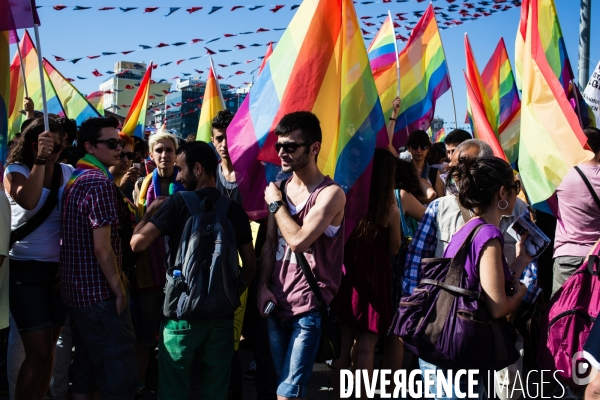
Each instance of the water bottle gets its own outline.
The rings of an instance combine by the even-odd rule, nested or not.
[[[172,274],[174,282],[174,286],[178,288],[181,288],[183,284],[183,279],[181,275],[183,271],[179,270],[175,269],[176,270],[173,270]]]

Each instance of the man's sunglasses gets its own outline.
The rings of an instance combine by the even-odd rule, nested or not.
[[[522,185],[520,181],[518,180],[517,179],[514,183],[514,184],[507,186],[510,188],[515,188],[516,192],[516,195],[519,195],[521,191]]]
[[[423,151],[428,149],[431,146],[428,144],[412,144],[408,146],[415,151],[419,149],[419,148]]]
[[[121,152],[120,157],[120,159],[124,159],[126,156],[130,161],[134,159],[135,154],[134,152]]]
[[[298,150],[299,148],[304,146],[308,146],[312,144],[311,142],[300,143],[296,143],[293,142],[289,143],[276,143],[275,145],[275,149],[278,154],[282,148],[286,154],[291,154]]]
[[[122,148],[126,145],[125,144],[124,140],[120,139],[110,138],[112,139],[100,140],[95,140],[92,142],[93,144],[100,143],[105,143],[109,149],[114,150],[119,146]]]

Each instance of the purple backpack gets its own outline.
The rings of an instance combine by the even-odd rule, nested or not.
[[[591,252],[588,259],[563,285],[552,297],[542,319],[537,361],[539,369],[549,369],[557,372],[556,377],[569,386],[574,386],[572,367],[574,363],[573,357],[579,352],[581,352],[596,318],[600,311],[600,281],[599,268],[600,241],[598,241]]]
[[[477,287],[470,288],[464,266],[465,261],[475,236],[485,223],[483,221],[472,228],[454,258],[422,259],[422,277],[418,285],[411,294],[400,299],[398,309],[391,326],[393,333],[402,338],[404,345],[420,358],[442,368],[455,369],[459,368],[491,370],[499,370],[515,362],[519,356],[516,347],[517,332],[513,325],[504,318],[498,319],[491,318],[485,306],[481,285],[477,282]]]

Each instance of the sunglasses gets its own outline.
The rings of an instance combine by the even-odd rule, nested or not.
[[[522,185],[520,181],[518,180],[514,182],[514,184],[508,186],[508,188],[515,188],[516,192],[516,195],[519,195],[521,191]]]
[[[312,142],[299,143],[295,143],[291,142],[293,143],[276,143],[275,146],[276,152],[278,153],[283,149],[285,153],[290,154],[296,152],[299,148],[304,146],[308,146],[312,144]]]
[[[423,151],[428,149],[431,146],[428,144],[412,144],[408,146],[415,151],[419,149],[419,148]]]
[[[95,140],[92,142],[93,144],[100,143],[105,143],[109,149],[114,150],[119,146],[122,148],[126,145],[125,144],[124,140],[120,139],[110,138],[112,139],[100,140]]]
[[[120,157],[120,159],[124,159],[126,156],[128,159],[129,160],[133,160],[133,158],[135,155],[135,153],[133,152],[121,152]]]

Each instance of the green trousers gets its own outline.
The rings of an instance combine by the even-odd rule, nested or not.
[[[201,396],[203,400],[226,400],[230,376],[231,361],[234,352],[233,329],[233,319],[207,320],[195,320],[191,321],[166,319],[161,324],[159,347],[159,375],[158,400],[187,399],[189,395],[191,379],[200,380]],[[200,366],[200,375],[192,377],[192,365],[196,356],[199,360]]]

